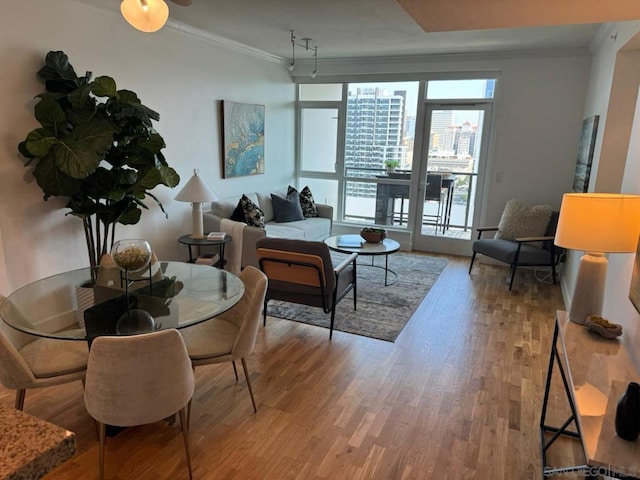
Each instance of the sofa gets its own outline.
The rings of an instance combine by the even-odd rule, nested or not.
[[[242,240],[241,267],[243,268],[248,265],[258,267],[258,262],[256,254],[256,244],[261,238],[268,237],[321,241],[331,235],[333,212],[333,206],[315,203],[318,216],[305,218],[301,220],[279,223],[275,221],[275,214],[271,194],[275,194],[283,198],[287,196],[287,188],[268,192],[254,192],[244,194],[260,208],[264,214],[264,228],[248,225],[241,229],[233,228],[235,232],[242,231]],[[221,226],[222,219],[230,219],[238,206],[242,193],[212,202],[209,207],[205,206],[203,216],[204,232],[225,231]],[[232,235],[232,242],[238,241]]]

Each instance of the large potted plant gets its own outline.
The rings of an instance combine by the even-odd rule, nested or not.
[[[45,83],[45,91],[39,94],[33,114],[41,126],[31,131],[18,147],[20,153],[29,159],[27,165],[33,168],[33,174],[46,199],[55,196],[67,197],[68,213],[82,219],[91,267],[98,265],[101,257],[114,245],[116,224],[138,224],[143,209],[149,209],[143,201],[148,197],[152,198],[166,215],[161,202],[149,191],[161,184],[172,188],[179,184],[180,177],[167,163],[161,150],[166,146],[162,136],[153,129],[152,120],[159,120],[159,114],[142,104],[135,92],[127,90],[118,90],[112,77],[102,76],[93,79],[90,71],[79,77],[63,51],[51,51],[46,56],[45,64],[36,74]]]

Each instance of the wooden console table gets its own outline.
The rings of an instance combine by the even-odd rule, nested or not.
[[[615,413],[618,402],[630,381],[640,381],[637,373],[623,345],[617,340],[607,340],[590,332],[583,326],[569,321],[566,312],[557,310],[553,339],[540,422],[543,477],[548,478],[556,474],[580,472],[582,478],[596,478],[603,475],[616,478],[640,478],[640,441],[630,442],[619,438],[615,432]],[[583,447],[585,464],[554,468],[547,466],[547,451],[561,435],[572,437],[580,441]],[[554,366],[561,376],[571,414],[562,426],[550,426],[545,422]]]

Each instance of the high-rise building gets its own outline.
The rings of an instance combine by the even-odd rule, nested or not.
[[[432,149],[445,149],[445,141],[447,129],[453,125],[453,110],[437,110],[432,112],[431,121],[431,134],[434,141],[432,144]]]
[[[378,171],[382,173],[385,168],[385,160],[396,160],[401,164],[406,157],[404,141],[405,123],[405,107],[406,91],[391,92],[385,89],[375,88],[357,88],[354,92],[350,92],[347,101],[347,112],[345,146],[345,167],[349,176],[360,177],[370,177]],[[347,182],[347,195],[358,196],[375,197],[376,191],[376,184],[360,184],[356,186],[351,182]]]

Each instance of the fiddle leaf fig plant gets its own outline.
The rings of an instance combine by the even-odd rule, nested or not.
[[[67,213],[82,219],[91,266],[97,266],[102,255],[111,250],[115,240],[115,229],[117,224],[129,225],[138,223],[143,209],[148,209],[145,200],[150,196],[167,216],[161,202],[149,191],[161,184],[171,188],[179,184],[180,178],[173,168],[169,167],[162,152],[166,145],[161,135],[153,129],[152,120],[159,121],[159,114],[142,104],[136,93],[118,88],[114,79],[103,75],[92,80],[91,71],[79,77],[63,51],[51,51],[46,55],[45,64],[36,74],[45,85],[45,91],[35,97],[39,99],[34,109],[34,116],[41,126],[30,132],[18,146],[19,152],[28,159],[27,166],[33,167],[33,174],[44,195],[44,201],[51,197],[68,197]]]

